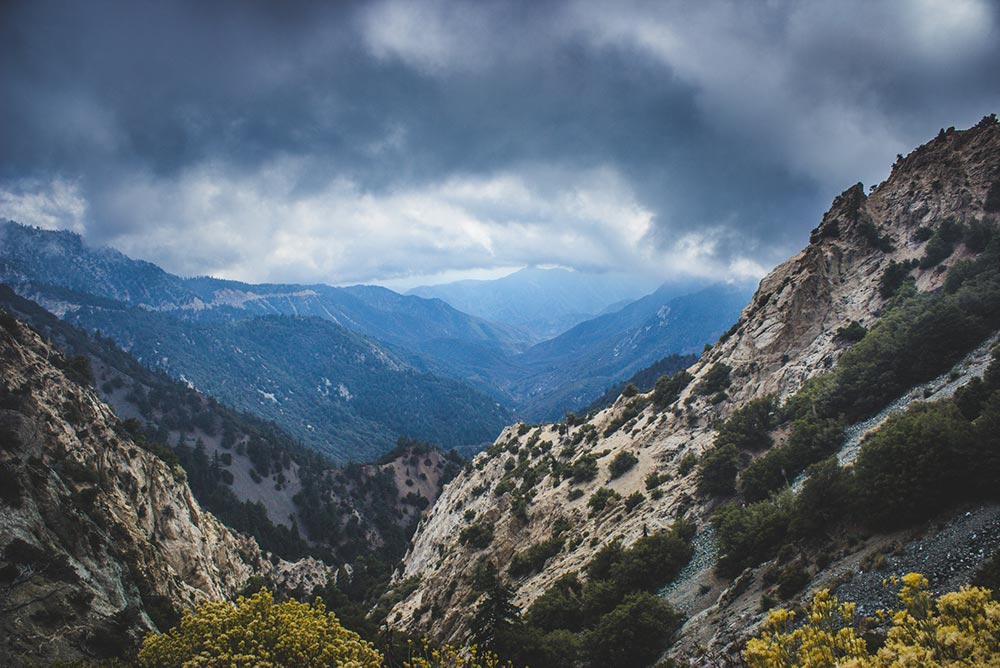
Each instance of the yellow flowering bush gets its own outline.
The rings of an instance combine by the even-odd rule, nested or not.
[[[792,629],[796,613],[782,609],[773,610],[766,621],[760,637],[749,640],[743,657],[752,668],[807,666],[825,667],[843,665],[849,659],[868,657],[865,640],[856,636],[853,627],[856,606],[852,603],[842,603],[825,588],[816,593],[806,613],[806,622],[797,628]]]
[[[892,613],[892,626],[888,633],[886,643],[877,653],[875,666],[919,666],[928,668],[962,666],[1000,667],[1000,603],[992,599],[990,590],[977,587],[963,587],[959,591],[947,593],[932,601],[927,589],[928,581],[919,574],[912,573],[903,577],[900,597],[904,605],[903,609]]]
[[[249,598],[241,597],[234,604],[226,601],[209,602],[184,615],[179,625],[166,634],[147,634],[138,656],[138,663],[145,668],[194,668],[198,667],[255,668],[300,668],[330,666],[341,668],[375,668],[382,665],[382,655],[356,634],[342,627],[334,614],[328,613],[319,598],[311,604],[292,601],[276,604],[270,591],[262,590]]]
[[[992,599],[989,589],[968,587],[931,599],[926,578],[919,574],[911,573],[889,581],[894,586],[900,586],[899,597],[903,608],[893,611],[879,611],[879,617],[891,623],[884,646],[873,655],[868,652],[865,640],[856,636],[854,629],[855,606],[851,603],[841,603],[827,590],[818,591],[810,604],[804,623],[793,629],[794,613],[780,609],[772,611],[764,625],[761,634],[747,643],[743,656],[751,668],[815,667],[866,668],[949,668],[963,666],[1000,667],[1000,604]]]
[[[496,654],[488,651],[480,652],[476,644],[464,650],[446,644],[437,649],[431,647],[425,638],[417,647],[410,641],[410,656],[403,664],[403,668],[514,668],[510,662],[502,662]]]

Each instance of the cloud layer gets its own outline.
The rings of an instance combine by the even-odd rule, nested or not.
[[[832,197],[855,181],[878,182],[895,159],[946,126],[968,126],[1000,106],[1000,14],[989,0],[845,2],[455,2],[447,0],[393,0],[363,3],[8,2],[0,12],[0,145],[0,215],[44,227],[68,228],[183,274],[211,274],[254,281],[353,282],[396,281],[535,264],[555,264],[589,270],[636,270],[663,276],[692,273],[734,278],[758,275],[801,245]]]

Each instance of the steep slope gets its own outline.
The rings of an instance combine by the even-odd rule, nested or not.
[[[737,325],[688,370],[692,376],[631,399],[623,398],[585,423],[510,427],[448,487],[414,539],[397,578],[420,577],[420,585],[393,610],[399,627],[455,641],[467,638],[470,612],[481,593],[470,576],[469,564],[484,559],[499,565],[502,575],[514,556],[551,538],[553,525],[564,526],[564,539],[533,573],[506,576],[523,611],[564,575],[583,570],[597,550],[620,539],[626,546],[684,516],[699,526],[694,560],[675,586],[662,593],[690,617],[678,642],[676,658],[715,665],[747,635],[763,617],[762,595],[768,591],[767,573],[793,572],[789,562],[763,555],[767,568],[731,571],[748,554],[721,554],[709,521],[721,498],[732,498],[733,491],[707,492],[709,457],[725,419],[767,393],[785,399],[807,388],[790,410],[819,414],[832,410],[852,421],[875,413],[914,383],[944,373],[945,380],[967,383],[983,373],[981,363],[948,369],[1000,327],[998,268],[994,266],[1000,247],[1000,126],[994,116],[965,132],[950,130],[896,163],[889,179],[866,195],[860,183],[837,198],[805,250],[770,272],[742,314]],[[843,584],[834,578],[866,569],[863,558],[872,550],[918,551],[913,533],[896,532],[873,543],[851,538],[815,557],[818,570],[799,569],[806,578],[797,587]],[[891,363],[882,372],[883,381],[850,387],[846,403],[830,393],[832,379],[844,385],[864,362]],[[978,295],[962,310],[920,311],[950,294],[962,297],[961,280],[976,273]],[[910,316],[915,345],[878,360],[879,346],[890,343]],[[873,359],[850,358],[850,368],[839,365],[847,350],[883,316],[890,318],[861,349]],[[960,556],[964,576],[989,554],[991,545],[971,540]],[[487,541],[460,540],[470,525],[490,528]],[[838,368],[843,376],[807,385],[807,379]],[[790,438],[787,430],[765,434],[776,449]],[[589,502],[602,486],[618,494],[600,493],[606,505]],[[964,224],[964,243],[953,239],[957,222]],[[915,532],[938,533],[933,522],[917,526]],[[429,609],[448,610],[443,616],[427,616]],[[727,559],[728,568],[716,568],[719,557]],[[706,646],[713,655],[697,658]],[[889,303],[902,286],[902,298]],[[963,262],[980,255],[979,264]]]
[[[253,575],[310,587],[325,582],[328,570],[316,561],[295,565],[268,559],[253,540],[231,532],[196,503],[182,473],[133,443],[109,408],[75,379],[80,371],[25,326],[4,313],[0,318],[0,469],[3,477],[0,517],[0,569],[3,597],[0,607],[0,661],[5,665],[48,664],[57,659],[113,656],[132,646],[145,631],[175,623],[179,610],[203,600],[234,596]]]
[[[654,389],[656,383],[662,376],[671,376],[693,364],[698,360],[698,356],[693,354],[681,355],[673,354],[658,360],[650,365],[639,370],[626,380],[622,381],[607,389],[597,398],[578,412],[585,415],[611,406],[629,385],[633,385],[641,392],[648,392]]]
[[[272,316],[231,322],[179,320],[165,314],[119,306],[82,306],[64,316],[68,322],[111,336],[140,361],[162,369],[227,404],[274,421],[300,441],[342,462],[372,459],[392,448],[400,435],[435,442],[447,447],[483,443],[498,433],[507,415],[491,398],[458,381],[417,371],[375,342],[359,336],[331,322],[315,318]]]
[[[311,552],[323,555],[333,563],[348,563],[359,554],[379,554],[392,561],[400,557],[420,506],[434,502],[442,480],[453,473],[455,462],[438,451],[418,443],[394,448],[394,459],[410,458],[417,449],[426,456],[407,466],[418,483],[417,498],[407,481],[379,466],[337,468],[331,460],[297,443],[272,423],[233,410],[181,382],[145,366],[104,338],[97,339],[57,318],[33,302],[19,297],[5,286],[0,286],[0,308],[31,326],[83,369],[88,359],[96,392],[124,421],[130,434],[183,466],[193,493],[201,505],[234,529],[254,536],[262,547],[290,560]]]
[[[647,280],[622,274],[590,274],[562,269],[525,268],[507,276],[493,280],[467,280],[444,284],[418,287],[410,290],[407,294],[428,298],[439,298],[459,310],[495,322],[508,323],[532,335],[537,342],[551,338],[584,321],[599,315],[610,306],[640,298],[655,287]],[[678,285],[677,295],[683,292]]]

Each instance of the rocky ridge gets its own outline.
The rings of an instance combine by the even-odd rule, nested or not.
[[[524,609],[561,575],[581,569],[597,549],[618,538],[628,546],[645,532],[664,528],[683,514],[704,529],[715,502],[698,496],[694,472],[680,468],[682,460],[697,457],[713,444],[714,425],[750,399],[771,393],[783,398],[795,393],[807,379],[832,367],[851,343],[836,333],[853,322],[870,327],[886,304],[878,285],[888,265],[921,257],[927,248],[926,228],[933,231],[949,220],[997,222],[992,200],[1000,198],[1000,126],[993,117],[966,131],[949,130],[895,163],[889,178],[866,193],[860,183],[840,194],[812,234],[809,246],[766,276],[735,327],[688,370],[695,378],[666,410],[649,405],[633,416],[627,397],[579,424],[515,425],[504,430],[492,448],[479,456],[448,486],[415,536],[396,581],[419,579],[419,585],[389,613],[390,624],[441,640],[462,641],[467,637],[468,620],[478,595],[469,583],[472,567],[480,558],[494,561],[503,573],[515,554],[549,537],[554,524],[561,519],[570,527],[562,551],[547,560],[540,572],[510,581],[517,605]],[[751,630],[763,614],[755,608],[730,615],[736,595],[728,582],[713,575],[709,550],[695,579],[697,594],[688,597],[685,612],[692,616],[677,647],[689,652],[699,646],[730,645]],[[547,476],[542,468],[551,456],[568,467],[586,457],[596,457],[599,473],[595,479],[579,483]],[[535,473],[526,513],[518,507],[502,480],[522,462]],[[950,267],[970,253],[960,247],[940,266],[913,271],[919,291],[941,288]],[[588,499],[599,487],[608,487],[624,498],[638,491],[645,498],[630,511],[620,501],[597,513],[588,510]],[[700,394],[699,385],[719,364],[729,366],[731,384],[725,394]],[[473,522],[492,528],[492,541],[484,550],[461,544],[461,531]],[[622,475],[611,480],[607,464],[622,451],[635,455],[639,463]],[[670,478],[654,492],[644,484],[651,472]]]
[[[309,589],[326,582],[329,568],[311,559],[292,564],[268,557],[252,539],[234,533],[198,506],[182,473],[133,443],[112,411],[81,380],[80,372],[53,347],[16,319],[4,314],[0,329],[0,470],[3,499],[0,516],[0,663],[19,666],[23,661],[47,664],[58,659],[114,656],[134,645],[146,631],[175,624],[180,610],[205,600],[234,597],[255,576],[280,587]]]

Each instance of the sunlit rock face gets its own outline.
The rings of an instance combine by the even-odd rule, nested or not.
[[[679,463],[686,455],[700,456],[714,441],[713,425],[751,399],[768,393],[787,398],[810,377],[831,368],[850,344],[836,332],[854,321],[869,328],[886,305],[878,285],[887,265],[924,256],[928,233],[949,220],[998,222],[999,213],[991,209],[991,188],[1000,201],[1000,126],[988,119],[968,131],[949,131],[896,162],[888,179],[868,191],[859,183],[838,196],[804,249],[766,275],[734,328],[689,369],[695,379],[668,408],[649,405],[614,429],[629,410],[627,397],[578,425],[510,426],[450,484],[418,530],[395,581],[420,582],[389,614],[390,625],[451,642],[467,640],[469,620],[479,595],[472,586],[471,574],[477,561],[488,558],[504,572],[514,555],[550,537],[557,520],[568,526],[563,547],[538,573],[509,580],[522,611],[563,574],[582,569],[600,547],[618,538],[627,546],[646,532],[664,528],[683,513],[704,531],[714,502],[696,494],[695,473],[680,474]],[[743,592],[712,574],[711,540],[703,540],[692,571],[667,597],[690,616],[674,651],[693,652],[696,646],[734,647],[761,620],[759,588]],[[598,457],[598,477],[580,484],[547,475],[549,457],[568,465],[588,456]],[[960,245],[940,266],[913,271],[919,291],[941,288],[951,267],[971,253]],[[729,365],[731,384],[720,401],[697,395],[696,386],[714,366]],[[639,491],[646,498],[630,511],[620,501],[601,513],[590,513],[587,500],[601,486],[615,490],[623,499]],[[461,531],[473,522],[492,528],[492,541],[483,549],[461,544]],[[532,498],[525,514],[513,504],[507,485],[522,486],[526,475],[508,475],[513,468],[527,472]],[[622,451],[639,457],[637,466],[611,480],[607,465]],[[652,472],[669,475],[654,498],[645,481]]]
[[[0,566],[5,592],[0,663],[19,666],[24,661],[45,665],[56,659],[115,655],[133,646],[146,631],[175,624],[179,612],[204,600],[235,597],[255,574],[277,585],[310,587],[326,582],[328,568],[312,560],[292,564],[267,558],[254,540],[229,530],[195,502],[181,469],[173,468],[132,442],[115,416],[80,379],[75,366],[25,325],[4,314],[0,329],[0,466],[4,499],[0,507]]]

